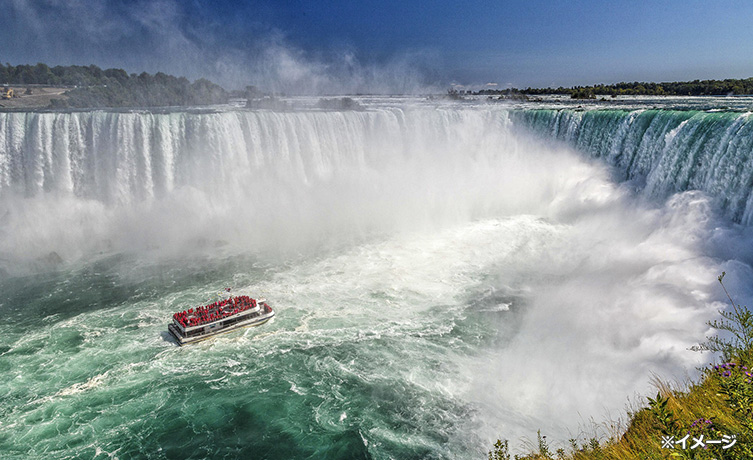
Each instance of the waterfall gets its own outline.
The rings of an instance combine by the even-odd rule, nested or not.
[[[645,186],[645,194],[661,199],[680,191],[701,190],[709,194],[728,217],[747,226],[753,224],[753,120],[749,112],[732,112],[684,110],[595,110],[581,111],[568,109],[564,110],[522,110],[513,112],[510,118],[541,135],[558,139],[593,157],[602,159],[615,167],[623,180],[634,180]]]
[[[225,241],[243,239],[243,248],[256,248],[284,240],[307,246],[314,240],[358,238],[362,234],[436,225],[539,209],[544,213],[552,194],[551,181],[561,181],[556,171],[542,172],[550,164],[577,165],[578,159],[549,152],[532,157],[526,154],[529,144],[511,132],[507,111],[501,107],[409,106],[372,107],[362,111],[332,111],[302,110],[283,112],[241,110],[159,113],[146,112],[0,113],[0,216],[6,216],[0,227],[9,237],[0,242],[0,254],[45,254],[89,246],[100,240],[96,253],[120,242],[127,247],[137,238],[147,247],[164,247],[167,241],[179,245],[183,237],[219,239]]]
[[[237,111],[210,113],[120,113],[106,112],[56,113],[0,113],[0,197],[18,193],[28,197],[53,192],[110,203],[128,203],[162,196],[181,186],[210,189],[238,190],[262,176],[310,186],[326,182],[339,174],[378,170],[389,164],[419,153],[460,151],[465,145],[476,145],[489,138],[489,130],[506,130],[508,118],[544,136],[556,138],[593,157],[600,158],[615,167],[623,180],[633,180],[645,186],[646,194],[660,199],[677,192],[696,189],[708,193],[731,219],[749,225],[753,222],[753,125],[750,113],[665,110],[518,110],[508,113],[501,110],[410,110],[391,108],[359,112],[303,112],[285,113]]]

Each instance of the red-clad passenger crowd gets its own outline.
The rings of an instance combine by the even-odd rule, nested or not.
[[[197,326],[225,318],[258,306],[256,300],[247,296],[236,296],[204,306],[174,314],[173,318],[184,327],[190,327]],[[265,313],[269,308],[266,304],[263,304]]]

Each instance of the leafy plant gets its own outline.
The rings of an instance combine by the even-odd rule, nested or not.
[[[722,272],[718,279],[733,308],[733,311],[719,310],[722,319],[707,322],[707,324],[718,331],[724,331],[730,334],[718,335],[708,337],[706,342],[690,349],[696,351],[708,351],[721,353],[723,358],[727,362],[749,358],[753,348],[753,315],[747,307],[739,306],[735,304],[723,283],[726,272]]]
[[[511,458],[509,451],[508,440],[503,441],[498,439],[494,445],[493,450],[488,453],[488,460],[510,460]]]
[[[668,407],[669,397],[662,397],[661,393],[658,391],[655,399],[648,397],[650,411],[656,418],[662,427],[662,432],[666,435],[670,435],[674,436],[678,434],[679,423],[674,414]]]
[[[546,458],[551,458],[551,453],[550,453],[548,444],[546,440],[546,436],[541,436],[541,430],[537,430],[537,435],[539,451],[539,456]]]

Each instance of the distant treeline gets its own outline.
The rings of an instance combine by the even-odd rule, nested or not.
[[[176,77],[159,72],[154,75],[143,72],[139,74],[129,74],[121,69],[102,69],[94,65],[84,66],[56,66],[51,68],[45,64],[39,63],[35,65],[0,65],[0,83],[11,85],[32,85],[71,86],[71,90],[67,91],[65,99],[52,99],[52,106],[62,108],[67,107],[82,108],[105,107],[145,107],[201,105],[225,103],[228,97],[227,92],[221,87],[205,79],[199,79],[192,83],[184,77]]]
[[[568,94],[575,98],[592,98],[598,95],[618,96],[623,95],[666,95],[689,96],[716,95],[753,95],[753,78],[747,79],[705,80],[697,80],[685,82],[669,82],[657,83],[635,82],[629,83],[625,82],[609,85],[578,86],[567,88],[562,87],[554,88],[528,88],[521,90],[481,90],[476,94],[500,95],[509,94],[510,91],[528,95],[557,94]]]

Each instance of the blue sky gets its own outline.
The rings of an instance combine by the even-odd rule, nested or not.
[[[195,78],[204,76],[231,88],[254,84],[266,89],[293,92],[410,92],[446,88],[453,83],[476,87],[492,82],[502,86],[566,86],[625,81],[662,81],[753,77],[753,3],[741,1],[608,1],[586,0],[558,1],[523,0],[499,1],[468,0],[463,2],[372,0],[355,1],[125,0],[8,0],[0,23],[0,61],[13,63],[86,64],[123,68],[131,72],[158,71]]]

